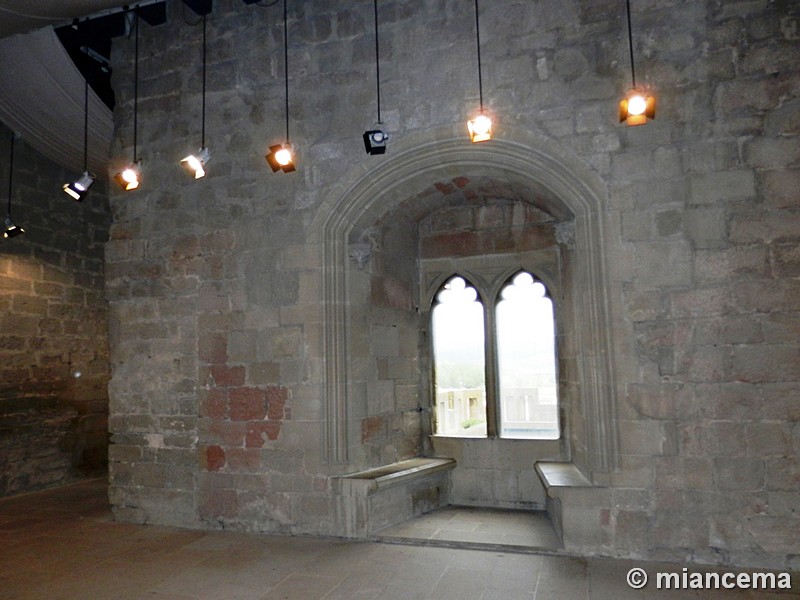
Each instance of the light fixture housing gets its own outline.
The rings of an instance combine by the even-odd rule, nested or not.
[[[186,5],[202,17],[202,101],[201,124],[201,147],[196,155],[189,155],[181,160],[181,166],[196,179],[200,179],[206,175],[205,166],[210,161],[210,154],[205,142],[206,122],[206,85],[207,63],[207,16],[212,10],[212,0],[182,0]]]
[[[620,102],[619,107],[619,119],[620,123],[624,122],[630,126],[642,125],[655,118],[656,106],[655,97],[648,95],[646,91],[637,86],[633,42],[630,0],[626,0],[626,7],[627,25],[631,71],[631,77],[632,87]]]
[[[372,125],[372,129],[364,132],[362,136],[367,154],[372,155],[378,155],[385,154],[389,137],[386,127],[381,118],[381,100],[379,39],[378,16],[378,4],[377,0],[373,0],[374,16],[375,46],[376,78],[377,104],[377,121]]]
[[[287,0],[283,0],[284,67],[284,97],[285,103],[284,110],[286,135],[284,144],[269,146],[269,151],[265,157],[273,172],[281,171],[288,173],[295,171],[296,167],[294,163],[294,148],[290,142],[289,133],[289,92],[288,61],[288,19]]]
[[[619,118],[620,122],[626,122],[626,124],[632,126],[645,124],[650,120],[655,118],[656,108],[656,101],[655,97],[647,95],[645,91],[639,88],[632,88],[620,102],[619,107]]]
[[[86,170],[77,180],[63,185],[64,192],[70,196],[74,200],[78,202],[82,201],[87,194],[94,181],[95,177]]]
[[[181,160],[181,165],[191,174],[197,179],[204,177],[206,173],[204,167],[209,162],[211,157],[208,148],[203,147],[199,149],[198,153],[195,155],[190,155]]]
[[[468,121],[468,129],[471,142],[476,143],[490,140],[492,137],[492,121],[490,117],[481,112],[475,118]]]
[[[10,214],[5,217],[4,223],[3,234],[4,239],[11,238],[24,233],[24,229],[16,225],[11,218]]]
[[[130,164],[114,176],[115,181],[126,191],[132,191],[138,188],[140,184],[141,170],[141,159]]]
[[[14,157],[14,151],[15,141],[19,135],[12,131],[10,139],[10,148],[8,174],[8,195],[7,214],[4,220],[3,235],[4,239],[12,238],[24,233],[24,229],[16,225],[12,220],[11,213],[13,189]]]
[[[290,142],[278,145],[273,145],[269,147],[269,151],[265,157],[273,172],[282,171],[285,173],[293,172],[297,169],[294,163],[294,148]]]
[[[390,137],[386,129],[385,124],[381,122],[374,123],[372,129],[367,131],[363,134],[363,138],[366,152],[371,155],[377,155],[386,153],[387,142]]]
[[[140,185],[141,173],[141,159],[139,159],[137,154],[138,130],[138,107],[139,55],[139,16],[135,9],[131,11],[133,16],[134,36],[135,40],[134,53],[134,87],[133,110],[133,161],[121,171],[114,175],[114,179],[121,187],[124,191],[132,191],[138,189]]]
[[[477,56],[478,76],[480,107],[478,115],[468,121],[467,125],[471,143],[477,143],[491,140],[492,136],[492,119],[484,113],[482,82],[481,51],[479,9],[478,0],[475,0],[475,22],[476,34]]]

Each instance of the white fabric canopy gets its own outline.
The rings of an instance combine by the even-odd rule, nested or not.
[[[36,31],[0,39],[0,120],[13,130],[21,134],[26,143],[55,162],[79,174],[84,168],[84,79],[61,44],[52,27],[45,27]],[[112,111],[89,89],[88,147],[89,170],[100,177],[105,177],[114,128]]]
[[[37,29],[51,25],[55,26],[67,24],[74,18],[83,17],[114,8],[134,3],[124,0],[0,0],[0,38]],[[138,2],[138,6],[148,2]]]

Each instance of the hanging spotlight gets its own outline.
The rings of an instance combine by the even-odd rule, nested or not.
[[[16,225],[12,219],[11,212],[11,207],[13,187],[13,169],[14,147],[16,136],[12,130],[11,134],[10,153],[8,180],[9,178],[8,193],[8,197],[7,214],[4,220],[3,233],[3,238],[6,239],[11,238],[24,233],[24,229]]]
[[[131,163],[130,163],[130,164],[114,176],[115,181],[126,191],[132,191],[138,188],[140,184],[141,168],[141,160]]]
[[[64,184],[63,187],[64,192],[66,193],[76,201],[82,201],[84,197],[88,194],[88,191],[94,181],[94,176],[87,171],[85,171],[80,178],[73,182]]]
[[[206,173],[204,168],[205,164],[209,162],[210,158],[210,154],[207,148],[204,147],[199,149],[197,155],[190,155],[181,160],[181,165],[191,174],[197,179],[204,177]]]
[[[478,72],[480,103],[480,109],[479,114],[467,122],[471,142],[475,143],[490,140],[492,136],[492,123],[491,118],[484,113],[482,86],[481,53],[478,0],[475,0],[476,39],[477,43]]]
[[[62,189],[74,200],[80,202],[88,193],[89,189],[94,181],[94,176],[88,172],[88,94],[89,88],[88,79],[86,79],[84,88],[84,171],[80,178],[73,182],[64,184]]]
[[[385,125],[379,121],[373,124],[373,129],[365,132],[363,138],[366,152],[371,155],[383,154],[386,152],[387,142],[389,138],[389,135],[385,128]]]
[[[288,143],[278,145],[269,146],[269,152],[265,157],[273,172],[282,171],[288,173],[296,170],[293,157],[293,146]]]
[[[202,80],[201,147],[196,155],[190,155],[181,160],[181,164],[195,179],[199,179],[205,176],[206,172],[204,167],[210,160],[210,153],[205,143],[205,123],[206,101],[206,73],[207,69],[206,40],[207,35],[206,18],[207,13],[211,11],[211,2],[204,3],[196,7],[184,0],[188,5],[196,10],[204,11],[202,15],[203,34],[202,47]]]
[[[137,141],[138,119],[138,74],[139,52],[139,19],[138,14],[134,10],[135,28],[135,51],[134,74],[134,114],[133,137],[133,161],[124,169],[115,175],[114,178],[121,187],[127,191],[132,191],[138,188],[140,184],[141,168],[141,160],[137,158]]]
[[[7,215],[4,220],[4,226],[3,235],[4,239],[11,238],[24,233],[24,229],[16,225],[12,220],[10,215]]]
[[[284,33],[284,54],[285,96],[285,110],[286,140],[283,144],[270,146],[268,154],[265,157],[273,172],[282,171],[288,173],[297,170],[294,161],[294,150],[292,145],[289,140],[289,108],[288,85],[288,33],[287,0],[284,0],[283,5]]]
[[[381,119],[380,73],[379,60],[379,43],[378,20],[378,11],[377,0],[374,0],[375,47],[376,65],[377,108],[377,122],[373,124],[372,129],[367,131],[363,134],[363,138],[366,152],[371,155],[384,154],[389,136],[385,126]]]
[[[644,124],[650,119],[655,119],[655,106],[656,102],[655,97],[647,95],[645,91],[637,86],[636,82],[631,20],[630,0],[626,0],[627,19],[632,81],[632,87],[620,102],[619,107],[619,118],[620,122],[625,122],[630,126]]]
[[[492,127],[492,123],[490,118],[481,112],[473,119],[468,122],[468,129],[471,141],[474,143],[490,140],[492,135],[491,129]]]

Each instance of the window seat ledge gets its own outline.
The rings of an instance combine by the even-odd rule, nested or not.
[[[346,537],[367,538],[382,529],[449,504],[451,470],[456,467],[456,460],[448,458],[414,458],[342,476],[331,477],[331,483],[337,517],[337,534]]]
[[[334,478],[334,491],[340,494],[365,496],[390,487],[397,486],[412,480],[455,468],[456,460],[449,458],[413,458],[394,463]]]
[[[561,488],[576,488],[595,487],[592,483],[573,463],[565,462],[550,462],[540,461],[535,463],[535,469],[549,496],[556,492]]]

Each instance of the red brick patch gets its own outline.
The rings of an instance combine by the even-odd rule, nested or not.
[[[267,415],[270,420],[283,420],[285,413],[285,405],[288,399],[288,392],[287,388],[280,386],[269,386],[266,391],[266,396],[268,404],[268,411]]]
[[[225,450],[219,446],[216,445],[210,446],[206,449],[206,466],[209,471],[219,471],[226,465],[226,459]]]
[[[245,367],[241,366],[232,367],[225,365],[215,365],[211,367],[211,373],[214,383],[218,386],[240,386],[244,385],[246,372]]]
[[[260,420],[264,418],[266,414],[266,395],[264,390],[258,388],[248,387],[239,387],[230,389],[229,394],[230,419],[236,421],[243,421]]]

